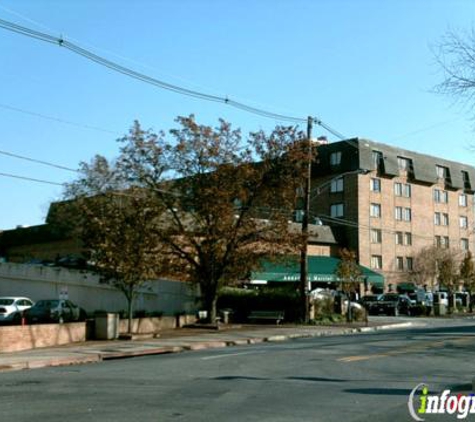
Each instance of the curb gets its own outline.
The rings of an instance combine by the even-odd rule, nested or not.
[[[414,325],[412,322],[403,322],[405,323],[390,324],[372,327],[348,328],[337,332],[329,330],[328,331],[295,333],[286,335],[274,335],[266,337],[260,337],[223,341],[208,341],[180,346],[165,346],[140,350],[130,351],[115,351],[99,352],[92,354],[85,352],[85,356],[75,357],[56,358],[25,361],[8,364],[0,365],[0,373],[2,372],[49,367],[53,367],[97,363],[102,361],[123,359],[144,356],[179,353],[186,351],[196,351],[212,349],[259,344],[267,342],[269,343],[286,341],[300,339],[367,333],[386,330],[410,327]]]
[[[92,355],[79,357],[57,358],[50,359],[36,360],[17,362],[10,364],[0,366],[0,372],[7,372],[20,370],[35,369],[50,367],[68,366],[86,364],[97,363],[103,360],[100,354]]]

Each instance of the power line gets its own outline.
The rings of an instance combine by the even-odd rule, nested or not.
[[[120,134],[111,130],[95,126],[83,124],[59,118],[20,108],[0,103],[0,107],[8,110],[17,112],[37,117],[54,121],[65,124],[71,125],[82,128],[98,131],[116,135]]]
[[[59,186],[63,186],[63,187],[67,184],[63,183],[54,182],[42,179],[33,178],[19,175],[15,175],[13,174],[0,172],[0,176],[5,177],[13,178],[22,180],[29,181],[46,184]]]
[[[60,37],[60,38],[7,21],[0,19],[0,27],[4,29],[48,43],[58,45],[67,49],[76,54],[107,68],[130,77],[169,91],[203,100],[225,104],[240,110],[267,118],[295,123],[302,123],[307,122],[307,118],[302,118],[276,113],[263,109],[251,106],[228,97],[224,97],[208,94],[198,91],[189,89],[154,78],[104,58]],[[345,138],[342,134],[337,131],[317,118],[314,118],[315,123],[319,125],[329,132],[341,139]]]
[[[40,164],[48,166],[55,168],[72,172],[76,173],[78,171],[75,169],[71,168],[61,165],[29,157],[16,154],[6,151],[0,150],[0,154],[3,155],[23,160]]]

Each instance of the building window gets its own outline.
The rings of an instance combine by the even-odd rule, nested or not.
[[[397,182],[394,185],[394,192],[396,196],[412,197],[411,196],[411,185]]]
[[[399,231],[395,232],[395,240],[397,245],[405,245],[409,246],[412,245],[412,234],[409,232],[402,232]]]
[[[396,232],[395,235],[396,244],[401,245],[403,244],[403,232]]]
[[[373,164],[375,169],[378,169],[382,162],[383,158],[382,152],[378,151],[372,151],[372,156]]]
[[[343,217],[344,215],[344,205],[341,203],[337,203],[339,204],[332,204],[330,208],[330,211],[331,217]]]
[[[441,225],[441,213],[439,212],[435,212],[434,215],[434,225]]]
[[[394,185],[394,194],[397,196],[402,196],[402,183],[400,183],[396,182]]]
[[[408,271],[412,271],[413,269],[413,258],[411,257],[406,257],[406,267]]]
[[[371,243],[375,243],[378,244],[382,243],[382,231],[379,229],[371,229]]]
[[[371,203],[370,208],[370,215],[371,217],[380,218],[381,216],[381,204]]]
[[[465,238],[462,238],[460,241],[460,245],[462,250],[469,250],[469,239]]]
[[[330,185],[330,192],[343,192],[343,177],[339,177],[338,179],[333,179]]]
[[[344,181],[343,177],[339,177],[341,178],[333,179],[331,182],[330,190],[332,193],[339,192],[343,192],[344,188]]]
[[[371,178],[370,181],[370,190],[374,192],[381,192],[381,180],[376,178]]]
[[[442,225],[444,226],[448,226],[449,224],[449,215],[446,213],[442,213]]]
[[[400,171],[404,171],[407,172],[411,171],[412,167],[412,160],[404,157],[397,157],[398,163],[398,167]]]
[[[460,194],[459,197],[459,206],[466,207],[467,205],[467,195],[465,194]]]
[[[400,256],[396,257],[396,269],[399,270],[404,270],[404,261],[403,257],[398,257]]]
[[[371,268],[376,269],[382,269],[382,256],[380,255],[372,255],[371,258]]]
[[[468,227],[468,218],[465,216],[460,216],[459,219],[459,224],[460,228],[465,229],[469,228]]]
[[[471,189],[471,187],[469,175],[467,171],[462,171],[462,176],[464,184],[465,189]]]
[[[397,206],[396,208],[395,206],[395,219],[399,221],[407,221],[407,222],[411,221],[412,218],[411,213],[411,209],[409,208],[405,208]]]
[[[446,180],[448,178],[449,174],[448,168],[443,166],[436,165],[436,173],[438,178]]]
[[[440,248],[449,248],[449,237],[445,236],[435,236],[435,242],[437,247]]]
[[[338,152],[334,152],[330,154],[330,165],[336,166],[337,165],[341,164],[341,158],[342,154],[339,150]]]
[[[448,203],[448,192],[446,191],[441,190],[437,189],[434,189],[433,193],[434,195],[434,201],[437,203]]]

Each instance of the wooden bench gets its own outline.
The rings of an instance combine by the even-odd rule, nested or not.
[[[249,314],[248,319],[250,321],[276,321],[276,324],[280,324],[280,322],[284,320],[284,312],[282,311],[253,311]]]

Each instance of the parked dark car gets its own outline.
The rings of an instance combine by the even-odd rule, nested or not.
[[[398,316],[400,314],[411,315],[411,310],[412,306],[411,301],[408,296],[404,294],[390,293],[386,293],[381,296],[378,301],[374,302],[369,309],[369,313],[375,315],[379,315],[381,314]]]
[[[377,302],[381,295],[364,295],[359,301],[360,304],[367,310],[376,302]]]
[[[28,323],[45,322],[72,322],[85,320],[86,314],[84,310],[68,300],[49,299],[47,300],[40,300],[32,307],[24,312]]]

